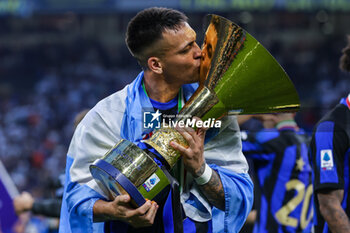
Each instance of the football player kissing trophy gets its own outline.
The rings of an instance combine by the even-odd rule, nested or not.
[[[234,23],[222,17],[215,15],[210,15],[210,23],[207,29],[202,47],[204,51],[200,71],[200,84],[198,88],[179,113],[174,121],[194,123],[192,116],[200,117],[202,121],[211,120],[215,121],[228,114],[250,114],[284,112],[297,111],[300,106],[298,95],[293,84],[283,69],[264,47],[246,31]],[[106,191],[106,195],[111,199],[120,194],[128,193],[132,199],[132,203],[136,207],[143,205],[146,200],[157,200],[165,189],[169,187],[174,191],[172,202],[179,202],[179,186],[177,180],[170,175],[175,165],[181,156],[179,152],[169,145],[172,140],[186,147],[188,146],[186,141],[177,130],[167,125],[163,125],[160,129],[155,130],[152,136],[143,142],[155,149],[157,155],[141,149],[134,144],[126,140],[122,140],[101,158],[95,161],[90,167],[92,175],[101,188]]]

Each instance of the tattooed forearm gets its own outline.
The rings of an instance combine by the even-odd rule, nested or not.
[[[342,190],[337,190],[327,193],[318,193],[317,196],[319,200],[320,206],[320,211],[322,215],[328,224],[328,225],[332,232],[336,233],[339,232],[350,232],[350,222],[348,217],[343,209],[342,210],[341,202],[343,195]]]
[[[349,219],[342,208],[340,207],[342,206],[334,206],[331,208],[324,208],[321,212],[325,219],[328,224],[328,225],[332,232],[336,233],[339,232],[350,232],[350,224]]]
[[[195,172],[194,177],[196,178],[201,176],[204,172],[206,167],[206,163],[203,163],[199,170]]]
[[[211,178],[207,184],[199,186],[201,190],[212,205],[222,210],[226,209],[225,208],[225,197],[222,183],[220,178],[218,174],[213,170]]]

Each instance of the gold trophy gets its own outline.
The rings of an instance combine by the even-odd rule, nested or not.
[[[283,69],[265,48],[247,32],[234,23],[222,17],[215,15],[210,15],[210,23],[207,29],[202,47],[204,55],[201,64],[199,87],[179,113],[175,121],[190,121],[195,115],[205,121],[209,119],[217,120],[228,114],[253,114],[297,111],[300,106],[298,95],[293,84]],[[180,158],[181,154],[169,145],[170,141],[175,141],[186,147],[188,144],[178,131],[173,128],[163,125],[160,129],[156,130],[152,136],[144,142],[154,148],[166,161],[166,170],[160,168],[153,159],[151,155],[142,150],[130,142],[123,140],[116,145],[102,158],[97,160],[90,166],[90,170],[97,183],[106,190],[111,198],[119,194],[128,193],[132,198],[136,206],[142,205],[146,199],[152,200],[170,183],[167,171],[171,170]]]
[[[247,114],[270,113],[292,111],[297,111],[300,105],[298,96],[293,84],[288,77],[284,70],[264,47],[248,33],[240,27],[232,22],[222,17],[215,15],[211,15],[211,20],[206,32],[204,42],[202,46],[203,54],[204,55],[201,63],[200,79],[200,86],[181,110],[176,121],[188,121],[190,117],[197,116],[203,120],[212,119],[218,119],[227,114]],[[167,161],[169,166],[173,167],[180,156],[179,152],[172,148],[169,144],[173,140],[186,147],[187,143],[178,131],[172,128],[164,127],[154,132],[152,137],[144,142],[157,150],[163,157]]]

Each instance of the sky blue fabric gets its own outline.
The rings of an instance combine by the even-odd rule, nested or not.
[[[74,159],[68,155],[66,165],[66,177],[65,184],[64,188],[65,190],[62,203],[59,230],[60,233],[82,233],[103,232],[104,223],[97,223],[93,224],[92,213],[92,208],[96,200],[104,198],[101,195],[92,189],[85,185],[81,185],[77,183],[71,181],[69,171]],[[69,202],[72,203],[69,207],[66,201],[70,195],[74,199]]]
[[[224,188],[225,196],[225,211],[222,211],[214,207],[212,211],[212,220],[213,232],[223,232],[234,233],[239,232],[245,221],[248,215],[251,210],[253,203],[253,184],[248,174],[238,173],[225,169],[213,164],[208,165],[216,171],[219,175]]]

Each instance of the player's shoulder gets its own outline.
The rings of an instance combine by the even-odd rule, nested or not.
[[[333,132],[336,127],[339,127],[340,129],[344,129],[347,128],[343,126],[348,126],[350,123],[350,112],[348,108],[344,105],[342,104],[338,104],[323,117],[320,120],[320,121],[316,124],[314,132]]]
[[[127,86],[121,90],[114,93],[101,100],[87,113],[82,122],[81,122],[83,126],[88,127],[94,127],[98,126],[100,128],[104,126],[111,128],[116,122],[120,122],[124,114],[126,107],[126,102],[125,100],[127,96]]]
[[[108,96],[100,101],[95,105],[94,110],[98,112],[109,110],[112,111],[116,111],[123,112],[126,106],[127,90],[128,86],[126,86],[121,90],[116,92]]]

